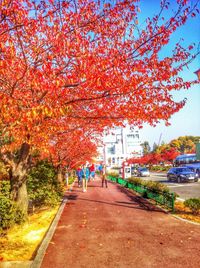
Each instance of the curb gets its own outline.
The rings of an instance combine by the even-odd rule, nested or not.
[[[176,200],[183,202],[185,201],[185,199],[177,197]]]
[[[50,226],[50,227],[37,252],[36,256],[33,261],[31,265],[30,264],[30,268],[38,268],[40,267],[45,254],[45,252],[52,238],[56,228],[61,215],[64,209],[65,205],[68,200],[66,197],[64,197],[59,209],[53,221]]]
[[[173,217],[177,219],[191,224],[198,225],[200,226],[200,223],[194,222],[180,217],[172,214],[171,213],[172,217]]]
[[[56,228],[61,215],[68,200],[65,196],[64,197],[56,215],[47,232],[45,237],[40,245],[35,258],[34,259],[32,263],[29,267],[32,268],[40,268],[42,262],[45,254],[45,252],[52,238]],[[66,191],[72,191],[73,187],[74,187],[75,181],[74,181]]]

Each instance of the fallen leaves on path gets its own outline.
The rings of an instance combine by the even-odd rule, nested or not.
[[[182,202],[176,202],[175,207],[175,215],[176,215],[184,219],[188,220],[192,222],[199,223],[200,225],[200,215],[196,215],[192,214],[192,212],[187,208],[186,208]]]

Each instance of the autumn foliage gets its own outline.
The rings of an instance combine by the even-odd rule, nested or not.
[[[0,104],[1,157],[10,168],[10,172],[15,191],[14,199],[18,200],[21,185],[26,181],[25,177],[31,161],[30,156],[33,149],[38,148],[52,156],[54,161],[75,164],[79,158],[84,161],[89,155],[96,151],[92,143],[94,135],[101,133],[105,126],[122,125],[126,119],[129,124],[141,126],[145,122],[154,125],[163,119],[168,125],[168,120],[172,114],[179,111],[185,105],[185,100],[177,102],[173,99],[172,90],[187,89],[199,81],[183,81],[180,74],[184,67],[198,54],[193,43],[188,47],[182,47],[181,43],[177,43],[169,56],[161,58],[159,54],[165,46],[169,43],[171,35],[190,18],[198,14],[197,4],[189,5],[185,0],[177,0],[177,11],[169,16],[170,3],[164,0],[160,1],[160,12],[152,18],[147,18],[144,25],[139,27],[139,2],[123,0],[112,3],[105,1],[76,0],[72,1],[57,1],[3,0],[0,6]],[[87,156],[83,159],[83,152],[88,151]],[[167,9],[168,13],[167,19],[163,17]],[[77,155],[79,148],[82,155]],[[15,155],[16,149],[20,152]]]
[[[196,145],[199,141],[200,137],[198,136],[181,136],[176,139],[171,140],[168,144],[164,143],[159,146],[157,144],[156,148],[151,151],[147,152],[146,153],[146,148],[149,142],[145,142],[144,153],[142,157],[128,159],[128,163],[130,164],[149,165],[162,164],[160,163],[167,164],[173,164],[174,161],[177,156],[183,154],[187,154],[196,153]]]
[[[179,155],[179,152],[174,149],[169,149],[171,150],[165,150],[161,152],[163,153],[153,152],[149,153],[139,158],[132,158],[128,160],[128,163],[131,164],[148,165],[158,165],[162,163],[167,163],[167,164],[171,163],[172,164],[176,157],[177,156]]]

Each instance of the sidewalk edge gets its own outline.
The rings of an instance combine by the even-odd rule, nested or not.
[[[191,224],[200,226],[200,223],[188,220],[183,218],[176,215],[171,214],[172,216],[173,217],[177,219],[188,223]]]
[[[61,215],[68,200],[66,197],[64,197],[56,215],[53,221],[50,226],[49,230],[48,230],[46,235],[43,240],[37,252],[36,256],[33,261],[30,267],[31,268],[39,268],[41,265],[42,261],[44,257],[45,252],[52,238],[56,228]]]

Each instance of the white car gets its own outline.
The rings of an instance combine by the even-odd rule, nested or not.
[[[143,177],[149,177],[150,175],[150,173],[148,169],[144,167],[140,167],[142,168],[138,168],[137,172],[138,174],[138,176]]]

